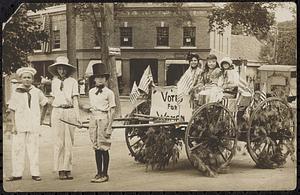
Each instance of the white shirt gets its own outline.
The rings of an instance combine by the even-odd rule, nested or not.
[[[106,87],[103,88],[101,93],[97,93],[99,94],[97,96],[96,93],[98,90],[98,89],[99,88],[95,87],[89,90],[89,97],[91,108],[95,110],[107,111],[111,108],[115,107],[116,106],[115,101],[115,96],[113,92],[113,91]]]
[[[9,104],[8,108],[15,111],[15,117],[16,131],[19,132],[35,132],[39,130],[41,113],[40,115],[40,105],[45,106],[48,101],[48,100],[45,96],[41,90],[33,86],[32,86],[29,92],[31,95],[31,100],[30,107],[29,109],[28,100],[28,95],[26,92],[22,93],[21,92],[13,91],[11,98],[8,103]],[[16,88],[24,88],[23,85],[20,85]]]
[[[51,84],[51,94],[54,98],[52,105],[54,107],[56,107],[67,104],[68,105],[73,105],[72,98],[79,95],[78,88],[78,84],[76,80],[74,78],[70,77],[67,78],[63,81],[62,81],[56,77],[54,77]],[[61,90],[60,91],[61,82],[63,82],[63,89]]]

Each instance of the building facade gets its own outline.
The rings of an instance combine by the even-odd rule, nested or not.
[[[155,83],[160,86],[169,85],[174,85],[179,79],[187,68],[189,63],[185,60],[187,52],[194,52],[199,54],[201,58],[205,58],[210,53],[216,54],[220,60],[226,56],[230,56],[231,40],[231,31],[230,27],[226,28],[224,33],[208,32],[208,20],[207,16],[214,5],[211,3],[184,3],[183,9],[187,10],[191,17],[191,20],[186,20],[176,13],[174,7],[160,3],[128,3],[118,11],[118,15],[115,20],[114,26],[114,46],[121,48],[121,55],[116,57],[117,75],[119,79],[119,86],[121,95],[128,95],[134,81],[138,83],[146,67],[150,65]],[[53,63],[57,56],[67,55],[66,11],[66,5],[61,5],[48,8],[44,10],[34,13],[29,13],[29,17],[42,21],[45,15],[49,16],[50,21],[51,52],[45,52],[38,48],[35,53],[29,56],[29,59],[38,72],[37,79],[41,76],[52,78],[46,68]],[[101,23],[97,23],[97,29],[95,29],[92,21],[88,20],[83,20],[78,16],[76,19],[76,59],[77,72],[75,76],[79,79],[85,76],[92,63],[101,59],[101,48],[100,41],[96,37],[96,32],[101,32]]]

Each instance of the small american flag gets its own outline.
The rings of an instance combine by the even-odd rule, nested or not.
[[[51,20],[49,15],[47,14],[43,16],[43,21],[42,30],[48,35],[48,39],[42,42],[42,52],[46,53],[50,53],[51,51]]]
[[[140,95],[138,88],[135,81],[134,82],[130,95],[130,101],[133,105],[137,100],[137,99]]]
[[[191,73],[191,68],[189,68],[183,75],[180,79],[178,83],[177,84],[178,93],[177,102],[178,104],[182,102],[181,99],[182,101],[183,96],[189,92],[192,87],[193,82],[192,71]]]
[[[239,79],[238,86],[238,90],[242,93],[247,93],[247,92],[251,94],[252,94],[252,90],[248,87],[248,83],[243,79],[240,77]]]
[[[153,78],[150,66],[148,66],[144,72],[140,81],[138,88],[143,91],[147,94],[149,93],[149,86],[152,82],[153,84]]]

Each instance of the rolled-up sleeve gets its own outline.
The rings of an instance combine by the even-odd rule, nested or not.
[[[39,92],[39,99],[40,105],[44,106],[48,103],[48,99],[40,89]]]
[[[79,94],[78,83],[75,79],[74,82],[72,90],[72,97],[75,96],[79,96]]]
[[[13,92],[10,99],[9,98],[8,104],[8,108],[15,111],[18,106],[17,107],[18,101],[16,100],[18,100],[16,96],[16,94],[17,93]]]
[[[113,92],[112,91],[109,93],[108,100],[109,104],[109,108],[111,108],[116,107],[115,98],[115,96]]]

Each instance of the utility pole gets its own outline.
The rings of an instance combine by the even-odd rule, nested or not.
[[[275,33],[274,48],[274,61],[276,65],[277,63],[277,47],[276,49],[277,45],[278,33],[278,26],[276,25],[275,29]]]
[[[110,78],[108,83],[110,88],[111,88],[115,95],[116,107],[116,117],[120,117],[121,115],[121,110],[119,94],[118,83],[116,72],[116,67],[115,56],[113,55],[109,55],[109,48],[115,47],[114,46],[114,4],[112,3],[103,3],[103,6],[101,6],[101,18],[102,38],[101,49],[102,57],[102,61],[107,67],[110,73]]]
[[[70,64],[76,67],[77,63],[76,58],[76,17],[74,13],[74,5],[71,3],[66,3],[66,12],[67,30],[67,55]],[[80,70],[77,70],[77,74],[76,77],[78,77],[78,71]]]

